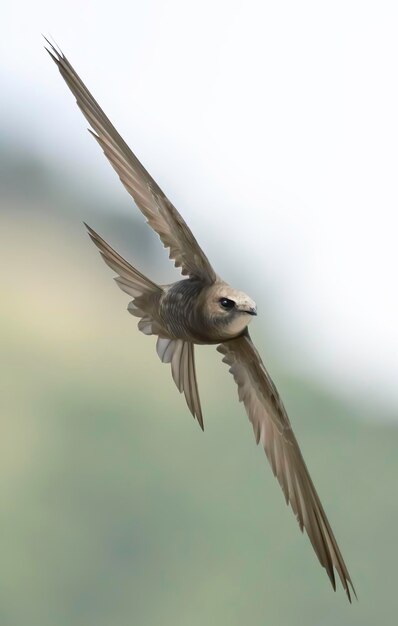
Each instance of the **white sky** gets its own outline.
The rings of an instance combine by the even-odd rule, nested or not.
[[[271,310],[286,310],[286,317],[279,320],[281,343],[292,361],[304,358],[307,372],[330,378],[348,392],[359,389],[398,407],[398,293],[396,276],[398,265],[397,225],[398,191],[398,6],[396,2],[338,1],[226,1],[150,0],[5,2],[1,9],[0,72],[3,118],[9,120],[8,131],[56,161],[68,160],[72,169],[99,186],[114,190],[119,183],[93,141],[82,131],[87,125],[43,49],[40,33],[52,34],[127,141],[181,211],[219,271],[227,279],[231,259],[236,259],[244,290],[244,277],[250,275],[251,294],[265,311],[268,306],[262,286],[263,275],[277,300]]]

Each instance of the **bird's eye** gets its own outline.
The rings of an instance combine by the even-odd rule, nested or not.
[[[224,309],[230,310],[234,308],[235,304],[235,302],[234,301],[227,298],[221,298],[219,302]]]

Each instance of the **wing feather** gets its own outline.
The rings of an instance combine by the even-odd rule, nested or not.
[[[90,132],[99,144],[123,184],[145,217],[150,226],[157,232],[164,246],[170,249],[170,258],[174,260],[176,267],[181,267],[182,274],[199,278],[209,285],[216,280],[216,275],[207,258],[184,220],[153,179],[136,157],[114,127],[79,77],[67,59],[62,53],[57,51],[51,43],[47,41],[50,46],[47,50],[57,66],[66,83],[73,94],[80,109],[92,128]]]
[[[136,297],[146,293],[162,293],[162,288],[145,276],[128,262],[107,243],[99,234],[86,224],[85,225],[91,239],[98,249],[105,263],[114,271],[119,275],[114,279],[119,287],[127,293]]]
[[[326,571],[335,590],[335,569],[351,602],[351,591],[355,592],[350,576],[306,466],[285,409],[274,385],[266,370],[247,332],[245,335],[222,344],[216,349],[224,355],[223,361],[228,364],[238,386],[239,398],[244,404],[257,441],[261,443],[282,489],[287,503],[291,505],[299,524],[301,530],[305,529],[321,564]]]

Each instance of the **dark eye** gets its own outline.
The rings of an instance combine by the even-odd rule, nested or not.
[[[219,302],[220,302],[221,306],[226,309],[229,310],[233,309],[235,305],[235,303],[234,301],[227,298],[221,298]]]

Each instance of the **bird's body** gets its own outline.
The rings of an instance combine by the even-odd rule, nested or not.
[[[159,299],[157,310],[153,312],[161,326],[160,335],[171,339],[179,339],[196,343],[210,343],[210,336],[211,328],[207,328],[203,307],[206,296],[207,287],[202,285],[201,281],[193,279],[184,279],[163,287],[163,292]]]
[[[65,57],[50,45],[49,52],[93,130],[90,131],[99,144],[127,190],[131,195],[151,226],[159,235],[164,245],[170,249],[170,256],[186,278],[169,285],[160,285],[145,276],[122,257],[103,239],[87,225],[90,236],[106,262],[117,274],[116,281],[121,289],[133,297],[128,306],[129,313],[139,318],[138,329],[145,334],[157,336],[157,353],[163,362],[170,363],[173,379],[180,392],[184,393],[189,408],[203,430],[203,418],[197,385],[194,356],[194,344],[216,344],[238,385],[239,400],[243,402],[254,431],[257,443],[261,442],[274,472],[282,488],[287,503],[291,505],[301,529],[305,529],[321,564],[326,570],[335,589],[335,569],[350,600],[350,588],[355,592],[346,566],[304,461],[285,409],[277,391],[251,339],[247,328],[257,311],[254,301],[244,293],[231,287],[217,275],[184,220],[120,136]]]
[[[253,315],[256,315],[255,306],[252,300],[246,310],[238,310],[234,307],[232,311],[224,311],[219,303],[220,299],[228,294],[230,300],[233,294],[236,302],[237,293],[242,293],[231,289],[226,283],[219,281],[212,285],[204,285],[199,279],[184,279],[168,285],[161,286],[161,291],[140,296],[130,304],[131,312],[136,305],[145,312],[146,316],[150,316],[159,327],[158,335],[172,339],[180,339],[197,344],[218,344],[229,339],[240,335],[247,326]],[[248,302],[248,297],[242,294]]]

